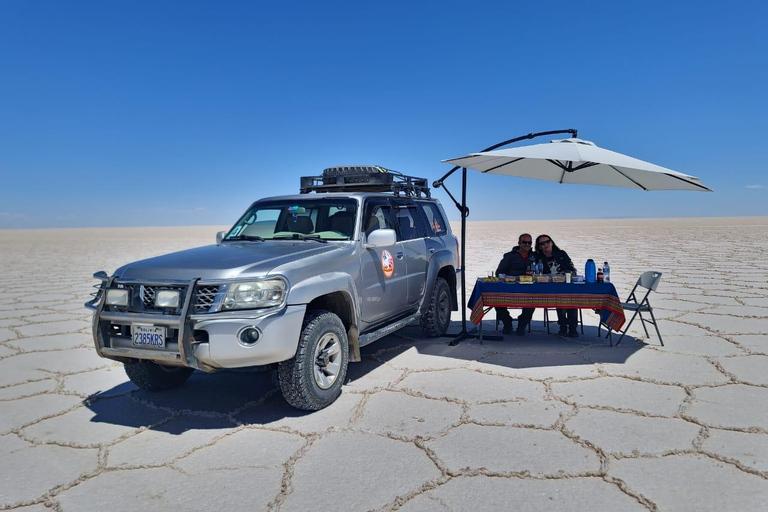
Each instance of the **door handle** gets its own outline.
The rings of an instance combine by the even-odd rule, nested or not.
[[[396,256],[399,259],[403,259],[404,255],[404,253],[402,252],[398,252],[397,251]]]

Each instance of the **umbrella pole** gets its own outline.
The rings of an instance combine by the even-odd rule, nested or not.
[[[462,216],[460,253],[461,261],[461,292],[462,300],[460,306],[462,314],[462,329],[448,345],[453,346],[457,345],[462,341],[466,339],[476,339],[480,337],[467,331],[466,306],[466,251],[465,247],[466,233],[466,218],[468,214],[466,202],[467,169],[462,167],[462,203],[461,212]],[[499,341],[504,338],[501,336],[487,335],[483,338],[493,341]]]
[[[466,328],[466,278],[465,265],[466,257],[465,250],[466,228],[466,197],[467,169],[462,167],[462,188],[461,229],[461,244],[460,248],[461,266],[461,299],[460,307],[462,314],[462,326],[461,330],[449,344],[451,346],[455,346],[463,340],[474,336],[469,334]]]
[[[462,313],[462,333],[467,334],[466,323],[466,274],[465,270],[466,254],[465,246],[466,234],[466,218],[468,214],[466,207],[467,170],[466,168],[462,168],[462,212],[461,241],[461,260],[462,264],[461,268],[462,298],[462,305],[461,309]]]

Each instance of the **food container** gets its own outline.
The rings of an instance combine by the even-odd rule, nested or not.
[[[561,274],[557,273],[559,274],[552,274],[551,277],[551,282],[556,283],[564,283],[566,282],[566,278],[565,274]]]
[[[573,275],[572,278],[572,283],[575,284],[584,284],[585,282],[585,277],[581,275]]]
[[[542,274],[534,276],[534,281],[538,283],[546,283],[550,282],[550,275],[548,274]]]
[[[510,283],[514,283],[518,281],[518,280],[517,276],[506,276],[504,279],[504,281]]]
[[[521,284],[532,284],[533,282],[533,277],[529,275],[522,275],[518,277],[520,285]]]

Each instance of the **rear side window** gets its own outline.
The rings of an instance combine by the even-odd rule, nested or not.
[[[417,215],[417,210],[414,208],[400,207],[396,209],[396,218],[399,230],[401,236],[401,240],[408,240],[422,238],[426,236],[424,229]]]
[[[441,213],[437,205],[433,203],[418,203],[422,210],[427,220],[427,226],[430,236],[438,236],[446,234],[447,232],[446,222]]]

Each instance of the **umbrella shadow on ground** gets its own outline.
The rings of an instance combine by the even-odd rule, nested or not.
[[[598,336],[597,326],[584,325],[584,333],[574,339],[557,336],[557,325],[551,326],[552,333],[547,333],[545,322],[533,320],[531,324],[531,332],[526,331],[525,336],[505,335],[496,330],[493,321],[485,321],[482,341],[475,336],[464,340],[454,346],[450,345],[451,337],[435,339],[422,338],[418,327],[410,326],[400,331],[401,335],[423,340],[413,344],[413,348],[418,354],[453,359],[457,361],[482,363],[487,370],[497,366],[501,369],[540,369],[543,375],[548,367],[591,366],[600,363],[621,364],[647,344],[629,335],[623,337],[620,347],[615,345],[619,337],[615,332],[612,336],[613,347],[605,337],[606,331],[602,329],[602,336]],[[377,346],[376,358],[395,366],[405,366],[409,364],[406,357],[401,364],[398,360],[399,352]],[[460,333],[461,322],[453,322],[447,333]],[[470,334],[478,335],[477,328],[468,322],[467,330]],[[433,362],[436,369],[442,365],[436,358]],[[487,339],[490,335],[497,339]]]
[[[127,381],[90,396],[84,403],[94,414],[92,422],[115,424],[138,428],[157,422],[157,416],[170,419],[151,428],[157,431],[177,435],[192,429],[219,429],[247,425],[275,426],[279,422],[318,413],[296,410],[282,398],[274,370],[223,370],[212,375],[197,371],[180,387],[162,391],[144,391]],[[533,321],[532,332],[521,337],[508,335],[499,340],[466,339],[454,347],[450,345],[451,337],[425,338],[418,326],[409,326],[361,349],[362,362],[349,364],[346,383],[351,386],[366,385],[366,378],[375,379],[375,371],[386,364],[396,368],[437,368],[464,367],[473,361],[482,364],[484,369],[538,369],[546,373],[548,367],[572,367],[593,365],[597,363],[622,363],[646,345],[627,335],[619,347],[610,347],[607,339],[597,337],[596,327],[585,326],[585,334],[574,340],[547,333],[543,322]],[[461,322],[452,322],[449,333],[459,333]],[[490,330],[485,335],[501,335],[498,331]],[[429,358],[416,361],[411,358],[417,355]],[[487,321],[485,328],[494,327]]]

